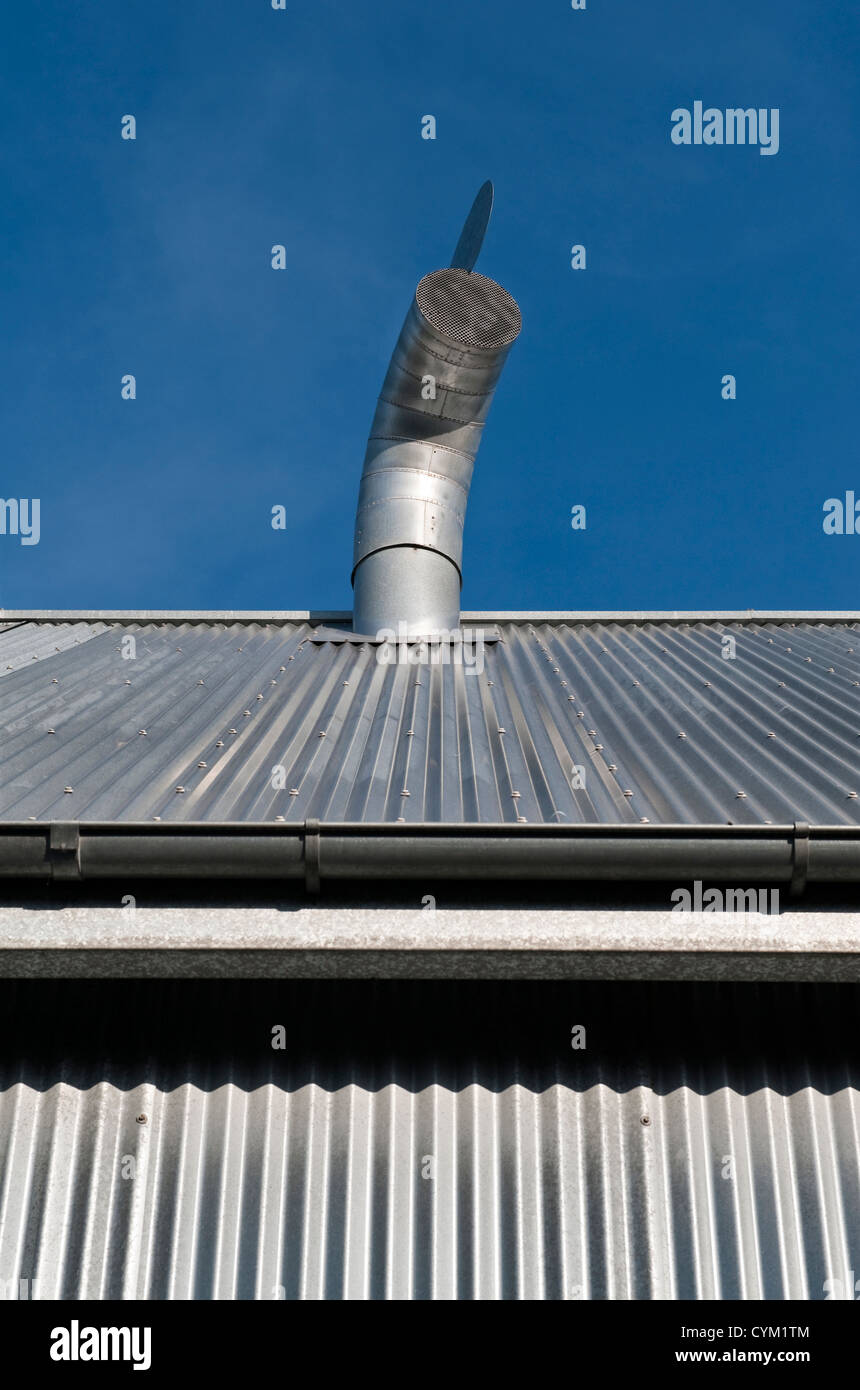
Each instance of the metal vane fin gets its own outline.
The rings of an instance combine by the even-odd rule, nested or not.
[[[450,264],[451,268],[461,268],[471,272],[479,256],[492,210],[494,194],[492,181],[487,180],[479,190],[464,224]]]

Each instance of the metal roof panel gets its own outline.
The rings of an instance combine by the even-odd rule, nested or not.
[[[481,671],[461,665],[380,664],[377,644],[319,640],[326,628],[299,621],[30,621],[0,632],[0,819],[223,821],[342,821],[761,823],[795,822],[856,825],[860,819],[860,623],[817,621],[500,621],[483,650]]]

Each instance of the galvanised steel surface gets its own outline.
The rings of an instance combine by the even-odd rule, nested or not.
[[[860,822],[860,624],[825,620],[819,622],[494,622],[477,666],[384,664],[377,646],[302,622],[29,622],[0,633],[0,819],[222,821],[517,822],[856,825]]]
[[[46,1298],[309,1299],[794,1299],[853,1298],[860,1240],[860,1103],[856,1032],[859,987],[453,985],[125,984],[26,984],[0,987],[6,1042],[0,1060],[0,1276],[7,1296]],[[278,1024],[284,1027],[284,1048],[272,1048]]]
[[[419,284],[396,345],[379,398],[366,451],[356,516],[353,567],[355,598],[354,629],[370,635],[405,622],[409,633],[456,629],[459,623],[463,527],[474,461],[496,385],[511,344],[521,330],[520,312],[514,300],[499,284],[477,273],[453,266],[425,276]]]
[[[33,662],[43,660],[57,653],[89,641],[93,637],[108,630],[106,624],[100,621],[35,625],[25,622],[12,623],[0,630],[2,638],[2,660],[0,664],[0,678]],[[0,757],[2,757],[2,745],[0,745]]]

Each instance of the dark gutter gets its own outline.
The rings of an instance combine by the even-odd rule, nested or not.
[[[303,880],[311,892],[330,880],[402,881],[497,881],[501,880],[671,882],[679,885],[692,881],[784,885],[799,894],[807,883],[860,883],[860,826],[809,826],[801,823],[773,826],[466,824],[321,823],[309,820],[302,824],[220,823],[11,822],[0,825],[0,879],[98,880],[123,878]]]

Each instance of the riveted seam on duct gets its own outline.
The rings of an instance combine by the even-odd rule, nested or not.
[[[520,310],[508,292],[489,278],[451,267],[421,279],[394,350],[377,403],[366,450],[356,517],[352,579],[356,591],[353,630],[367,633],[405,622],[409,631],[416,634],[459,625],[463,525],[472,469],[493,395],[508,349],[520,330]],[[423,399],[425,385],[434,393]]]

